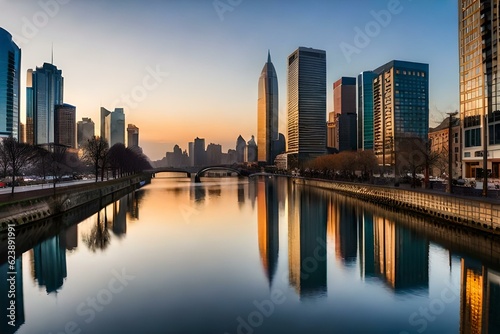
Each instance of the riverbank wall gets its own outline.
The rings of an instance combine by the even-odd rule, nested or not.
[[[411,189],[411,190],[382,186],[348,183],[313,179],[297,178],[292,178],[293,182],[297,185],[309,186],[336,191],[353,197],[361,200],[389,207],[403,211],[416,213],[431,217],[448,223],[454,225],[460,225],[491,234],[500,235],[500,201],[491,199],[469,198],[447,194],[441,194],[429,191]]]
[[[24,227],[41,220],[68,212],[78,207],[92,203],[108,203],[120,198],[124,194],[131,192],[150,182],[150,175],[146,174],[141,174],[104,182],[91,183],[60,188],[56,188],[55,193],[53,189],[46,189],[42,191],[30,192],[32,194],[22,194],[27,198],[18,199],[14,198],[13,200],[0,203],[0,233],[5,232],[9,225],[13,225],[17,228]]]

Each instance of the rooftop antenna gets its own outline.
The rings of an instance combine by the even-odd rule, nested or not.
[[[52,42],[51,58],[51,63],[53,66],[54,54],[54,47]]]

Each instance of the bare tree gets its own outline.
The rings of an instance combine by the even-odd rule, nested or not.
[[[423,172],[427,174],[427,171],[431,163],[429,153],[429,149],[427,143],[420,138],[416,137],[401,138],[397,144],[397,153],[396,168],[399,174],[404,173],[410,173],[411,175],[412,183],[411,184],[412,188],[416,187],[417,181],[416,174]]]
[[[3,141],[1,141],[0,144],[0,159],[1,177],[6,179],[8,170],[9,164],[9,160],[8,156],[7,151],[3,143]]]
[[[92,165],[95,173],[96,181],[97,183],[99,175],[99,171],[101,168],[101,180],[105,179],[104,178],[104,170],[106,167],[108,156],[109,146],[107,141],[103,138],[94,136],[94,137],[88,140],[83,149],[84,153],[83,156],[84,160]]]
[[[106,209],[104,209],[104,216],[101,221],[101,211],[98,212],[97,219],[95,226],[91,229],[90,233],[83,235],[83,241],[94,254],[98,250],[104,251],[109,245],[111,240],[110,234],[106,224],[108,224],[107,219]]]
[[[12,189],[12,194],[14,194],[14,190],[16,181],[16,178],[19,174],[22,168],[26,166],[30,162],[35,159],[36,156],[34,148],[30,145],[24,143],[20,143],[11,136],[3,139],[3,149],[5,150],[8,161],[8,165],[11,171],[12,177],[12,183],[11,181]]]
[[[66,161],[67,155],[66,153],[67,147],[63,145],[57,145],[55,144],[51,147],[49,155],[50,160],[49,168],[49,172],[53,178],[53,184],[54,192],[55,194],[56,184],[61,181],[63,175],[69,172],[70,168],[66,165]]]

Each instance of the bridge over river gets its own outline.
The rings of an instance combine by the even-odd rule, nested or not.
[[[190,178],[197,183],[201,182],[200,178],[209,172],[214,171],[226,171],[231,174],[234,173],[241,177],[270,176],[275,174],[273,174],[243,167],[239,166],[229,165],[215,165],[211,166],[204,166],[170,167],[161,167],[146,171],[152,174],[152,177],[156,177],[157,174],[162,173],[185,173],[186,177]]]

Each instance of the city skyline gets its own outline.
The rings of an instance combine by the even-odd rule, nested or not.
[[[25,123],[25,93],[24,88],[26,70],[50,61],[54,50],[54,62],[65,75],[65,98],[78,108],[77,120],[83,117],[98,119],[100,107],[124,108],[128,121],[141,127],[141,145],[152,160],[160,158],[177,143],[186,144],[196,136],[211,138],[221,143],[225,152],[240,133],[247,137],[257,134],[257,89],[255,85],[268,49],[272,50],[278,81],[286,82],[286,57],[301,45],[325,50],[327,54],[327,86],[331,85],[337,77],[356,75],[393,59],[402,59],[430,64],[431,119],[435,125],[442,120],[444,113],[457,110],[459,105],[457,40],[458,36],[456,1],[431,2],[387,1],[337,2],[333,4],[314,1],[285,6],[281,3],[245,2],[220,9],[211,2],[187,1],[170,2],[150,1],[147,6],[136,1],[122,1],[119,8],[110,1],[74,1],[18,2],[7,0],[0,5],[9,9],[2,11],[2,27],[11,33],[22,50],[21,119]],[[286,84],[279,87],[280,105],[280,132],[286,133]],[[332,111],[332,93],[329,89],[326,113]],[[449,47],[436,50],[434,45],[442,45],[443,40]],[[216,120],[206,126],[206,114]],[[92,17],[92,24],[88,25],[88,17]],[[318,28],[325,32],[317,34]]]

